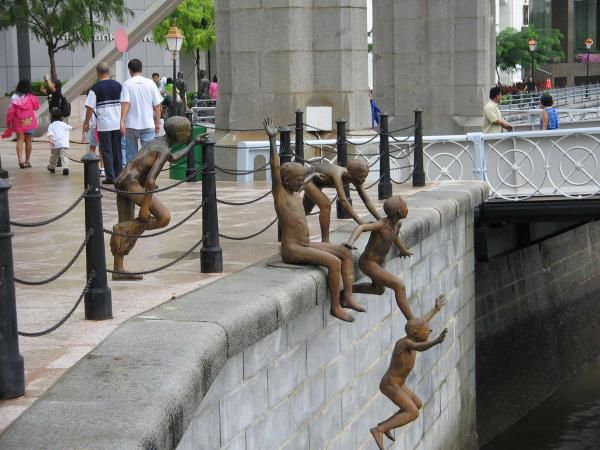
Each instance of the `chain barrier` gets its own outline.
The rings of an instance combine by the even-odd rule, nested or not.
[[[161,188],[154,189],[151,193],[153,194],[166,191],[178,186],[194,178],[203,168],[203,166],[193,171],[190,175],[183,179],[165,187]],[[118,189],[114,189],[103,186],[100,186],[102,190],[118,194],[125,195],[144,195],[148,193],[144,191],[141,192],[139,191],[123,191]]]
[[[414,167],[413,169],[404,180],[400,181],[397,181],[390,177],[390,181],[395,184],[397,185],[401,185],[406,183],[406,182],[412,178],[414,170]],[[414,166],[408,166],[404,168],[411,167],[411,168]],[[395,170],[397,169],[392,169]]]
[[[365,190],[369,190],[379,183],[382,180],[383,176],[380,176],[378,179],[371,184],[366,187],[362,188]],[[349,189],[352,191],[357,192],[357,189],[351,186],[349,186]]]
[[[86,236],[84,240],[75,254],[65,267],[56,274],[47,279],[38,281],[29,281],[20,279],[16,277],[14,278],[15,282],[25,285],[34,286],[47,284],[55,280],[61,276],[67,271],[68,271],[81,254],[89,240],[94,233],[94,229],[90,228],[86,234]]]
[[[83,162],[79,160],[73,158],[67,155],[67,159],[71,161],[76,163],[83,164]]]
[[[272,189],[264,194],[255,199],[247,201],[238,202],[234,202],[225,200],[222,200],[218,198],[216,198],[217,203],[218,203],[230,206],[243,206],[252,204],[257,202],[263,199],[272,193]]]
[[[250,170],[239,170],[235,169],[223,168],[215,164],[215,169],[223,173],[231,175],[246,175],[258,172],[265,171],[269,170],[270,162],[269,162],[263,166],[256,169]]]
[[[39,332],[28,332],[18,331],[18,336],[29,337],[40,337],[48,334],[54,331],[64,324],[72,315],[79,305],[87,292],[94,278],[95,278],[96,272],[92,270],[88,278],[86,285],[80,295],[76,302],[72,308],[58,323],[47,329]]]
[[[364,142],[358,143],[353,142],[347,139],[346,138],[346,143],[350,144],[354,146],[359,146],[366,145],[370,143],[380,136],[379,132],[378,134],[373,135],[371,138]]]
[[[11,226],[24,227],[37,227],[46,225],[55,222],[69,213],[84,199],[85,195],[89,193],[89,189],[85,189],[82,193],[67,209],[56,216],[52,218],[43,221],[30,223],[25,223],[14,221],[10,221]]]
[[[115,271],[107,268],[107,272],[112,274],[129,275],[145,275],[155,273],[168,268],[174,265],[182,260],[194,251],[198,247],[203,243],[203,237],[192,247],[184,253],[179,257],[172,261],[164,265],[157,268],[144,271],[134,272],[129,271],[127,272]]]
[[[219,237],[230,240],[240,241],[244,240],[248,240],[253,238],[265,232],[266,231],[273,225],[277,222],[278,218],[276,216],[268,225],[259,231],[255,233],[248,236],[230,236],[220,233],[219,232]]]
[[[414,129],[415,127],[415,125],[413,124],[406,126],[402,128],[397,129],[387,132],[390,134],[398,132],[403,131],[410,129]]]
[[[414,135],[410,135],[403,138],[398,139],[398,138],[394,136],[390,133],[389,132],[389,137],[394,141],[399,143],[408,141]]]
[[[179,222],[172,226],[164,229],[158,232],[149,234],[143,234],[138,236],[121,233],[113,231],[107,229],[103,229],[104,234],[113,235],[120,237],[133,238],[150,238],[158,236],[163,235],[181,226],[197,213],[202,207],[204,203],[199,203],[201,204]]]

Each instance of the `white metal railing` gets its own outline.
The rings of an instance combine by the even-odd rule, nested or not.
[[[552,89],[539,92],[515,94],[510,95],[509,99],[503,99],[500,104],[500,110],[504,112],[516,110],[526,110],[539,107],[540,97],[543,93],[548,93],[552,95],[555,107],[600,100],[600,84],[590,84],[588,85],[583,85]]]
[[[493,197],[514,201],[522,200],[535,196],[562,196],[578,199],[600,194],[600,127],[502,133],[493,134],[471,133],[465,135],[423,136],[424,169],[427,181],[483,180],[489,184]],[[390,175],[396,183],[406,182],[412,173],[412,158],[413,136],[399,142],[390,139]],[[368,181],[373,182],[379,178],[379,157],[378,153],[379,135],[373,139],[368,137],[349,138],[348,158],[363,158],[371,168]],[[308,148],[317,148],[318,154],[314,158],[305,157],[308,163],[322,160],[337,163],[336,139],[321,140],[315,139],[304,141]],[[238,168],[252,170],[251,157],[245,164],[240,158],[240,154],[262,152],[268,161],[268,141],[247,141],[238,143]],[[251,181],[251,177],[243,180]]]
[[[600,119],[600,108],[557,108],[560,122],[574,122],[596,120]],[[502,116],[512,124],[523,124],[538,125],[541,118],[542,109],[530,109],[526,110],[516,110],[506,111]]]

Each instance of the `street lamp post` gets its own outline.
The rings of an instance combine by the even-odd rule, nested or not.
[[[184,39],[184,35],[181,32],[175,25],[169,28],[169,32],[165,35],[165,39],[167,43],[168,50],[171,52],[173,65],[172,99],[170,117],[174,116],[179,115],[176,109],[176,61],[177,55],[181,48]]]
[[[528,40],[528,44],[530,52],[531,58],[531,72],[532,82],[535,82],[534,67],[534,53],[536,49],[537,45],[537,41],[532,38]]]

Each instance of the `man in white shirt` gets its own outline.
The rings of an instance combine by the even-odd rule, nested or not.
[[[87,133],[92,116],[95,112],[99,141],[99,145],[106,172],[106,177],[102,184],[112,184],[121,171],[122,166],[120,142],[120,123],[121,107],[120,100],[122,89],[121,83],[110,79],[110,67],[106,62],[102,62],[97,65],[96,69],[98,80],[89,91],[86,101],[86,115],[83,126],[83,136]]]
[[[510,132],[514,128],[508,122],[503,119],[498,106],[501,100],[501,91],[500,87],[495,86],[491,88],[489,95],[489,101],[484,105],[483,112],[483,122],[482,129],[483,133],[501,133],[503,128]]]
[[[121,134],[125,136],[126,152],[126,163],[132,159],[138,151],[138,138],[142,146],[153,139],[160,129],[161,104],[163,100],[155,83],[151,80],[142,76],[142,62],[138,59],[133,59],[128,62],[128,67],[131,77],[123,83],[123,88],[121,94],[121,115],[120,124]]]

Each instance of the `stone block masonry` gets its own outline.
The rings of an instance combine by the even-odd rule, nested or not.
[[[317,268],[294,269],[272,268],[262,262],[129,320],[71,370],[0,437],[0,448],[187,449],[231,449],[254,450],[279,449],[375,449],[369,428],[391,415],[397,408],[377,390],[396,341],[404,335],[405,321],[390,290],[381,296],[356,296],[369,309],[367,314],[356,314],[356,323],[344,323],[329,316],[329,300],[325,292],[325,272]],[[407,383],[421,398],[424,405],[418,420],[396,431],[396,444],[388,448],[421,449],[476,448],[475,421],[475,360],[474,317],[469,314],[475,303],[473,239],[473,209],[487,197],[487,187],[474,181],[436,185],[408,199],[410,212],[401,229],[401,235],[415,256],[402,260],[393,252],[386,268],[406,280],[411,306],[417,315],[430,309],[439,293],[447,294],[448,306],[431,321],[434,334],[446,327],[450,328],[445,343],[417,356],[417,363]],[[332,241],[345,242],[355,225],[350,224],[332,233]],[[357,247],[364,248],[366,236],[357,242]]]

